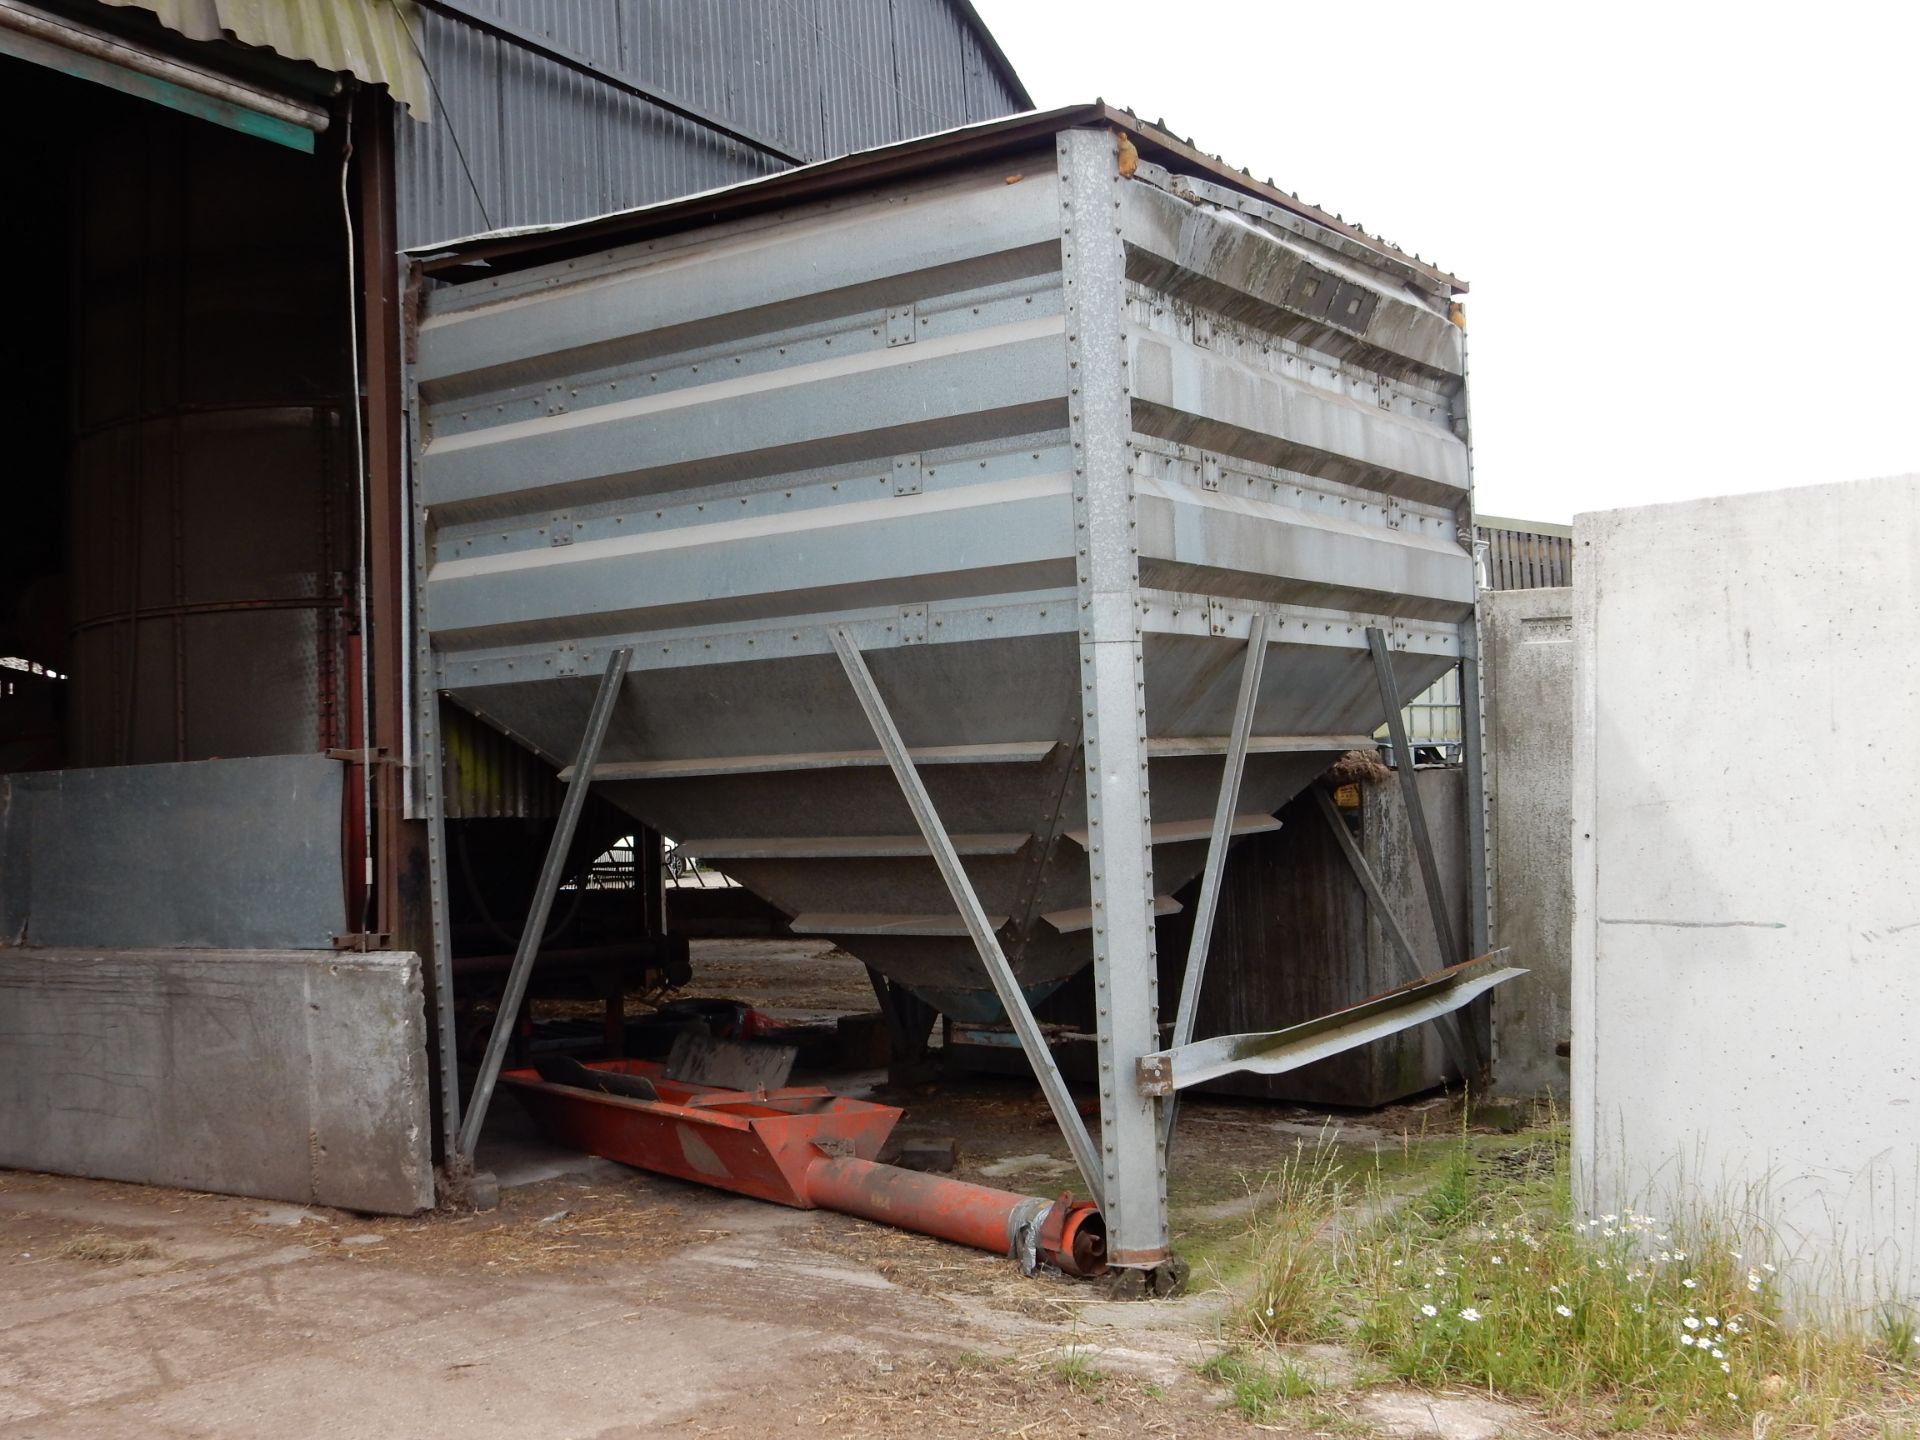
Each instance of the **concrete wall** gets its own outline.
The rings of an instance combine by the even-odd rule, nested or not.
[[[410,1213],[432,1204],[424,1007],[419,960],[412,953],[0,949],[0,1165],[393,1213]]]
[[[1569,1061],[1560,1051],[1570,1035],[1572,734],[1574,670],[1571,588],[1559,587],[1482,592],[1480,612],[1483,684],[1486,710],[1492,945],[1510,948],[1512,962],[1530,973],[1501,987],[1492,995],[1496,1093],[1507,1096],[1568,1098]]]
[[[1574,769],[1574,1132],[1577,1197],[1603,1210],[1634,1200],[1670,1216],[1678,1204],[1723,1207],[1772,1238],[1773,1257],[1806,1306],[1829,1309],[1894,1298],[1920,1304],[1920,660],[1920,476],[1837,485],[1584,516],[1576,522],[1576,743]]]

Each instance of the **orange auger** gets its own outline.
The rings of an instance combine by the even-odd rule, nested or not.
[[[1029,1273],[1043,1263],[1077,1277],[1105,1272],[1105,1226],[1097,1209],[1064,1193],[1052,1201],[878,1163],[875,1158],[903,1112],[899,1108],[840,1096],[818,1086],[743,1091],[672,1080],[657,1062],[623,1059],[582,1066],[577,1083],[552,1083],[531,1069],[507,1071],[500,1078],[548,1135],[564,1144],[635,1167],[798,1208],[826,1208],[1016,1258]],[[595,1076],[626,1094],[591,1088]]]

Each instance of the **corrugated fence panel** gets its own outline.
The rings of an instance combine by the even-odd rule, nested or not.
[[[1571,536],[1481,527],[1478,538],[1486,547],[1486,588],[1498,590],[1571,586],[1573,553]]]

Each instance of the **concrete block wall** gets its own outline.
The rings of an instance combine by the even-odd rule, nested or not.
[[[1480,626],[1487,735],[1486,770],[1492,945],[1510,949],[1512,962],[1530,973],[1499,988],[1492,996],[1496,1094],[1516,1098],[1568,1099],[1569,1059],[1561,1052],[1571,1034],[1571,836],[1574,657],[1571,588],[1556,587],[1482,592]]]
[[[1920,1301],[1920,598],[1920,478],[1911,476],[1587,515],[1576,520],[1572,1114],[1577,1198],[1595,1209],[1718,1210],[1757,1233],[1805,1309],[1836,1310]]]
[[[0,1165],[381,1212],[412,1213],[433,1204],[424,1008],[419,958],[412,953],[0,948]]]

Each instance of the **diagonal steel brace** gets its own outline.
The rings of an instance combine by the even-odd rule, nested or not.
[[[1406,983],[1415,983],[1423,977],[1424,970],[1410,940],[1393,909],[1375,873],[1339,815],[1332,798],[1323,786],[1316,782],[1310,787],[1321,813],[1334,835],[1367,900],[1393,947],[1403,960]],[[1471,1078],[1475,1070],[1467,1038],[1462,1034],[1458,1017],[1450,1014],[1439,1021],[1439,1029],[1450,1058],[1463,1077]]]
[[[471,1162],[522,1003],[581,812],[590,791],[592,775],[632,656],[632,647],[620,647],[612,651],[589,715],[572,775],[494,1021],[486,1053],[465,1114],[459,1138],[459,1153]]]
[[[1095,1203],[1104,1204],[1103,1171],[1099,1155],[985,912],[864,661],[845,627],[832,631],[833,646],[972,939],[988,975]]]
[[[1219,898],[1226,854],[1230,844],[1250,737],[1267,651],[1267,614],[1253,613],[1221,781],[1171,1041],[1176,1049],[1191,1043]],[[1164,1124],[1167,1146],[1171,1146],[1178,1115],[1177,1093],[1166,1101]]]
[[[1368,626],[1366,632],[1403,797],[1443,965],[1454,965],[1466,957],[1450,914],[1418,788],[1416,772],[1402,712],[1402,701],[1394,676],[1391,655],[1384,631],[1378,626]],[[1473,1062],[1462,1077],[1470,1084],[1478,1082],[1483,1062],[1469,1029],[1463,1026],[1460,1031],[1463,1059]]]

